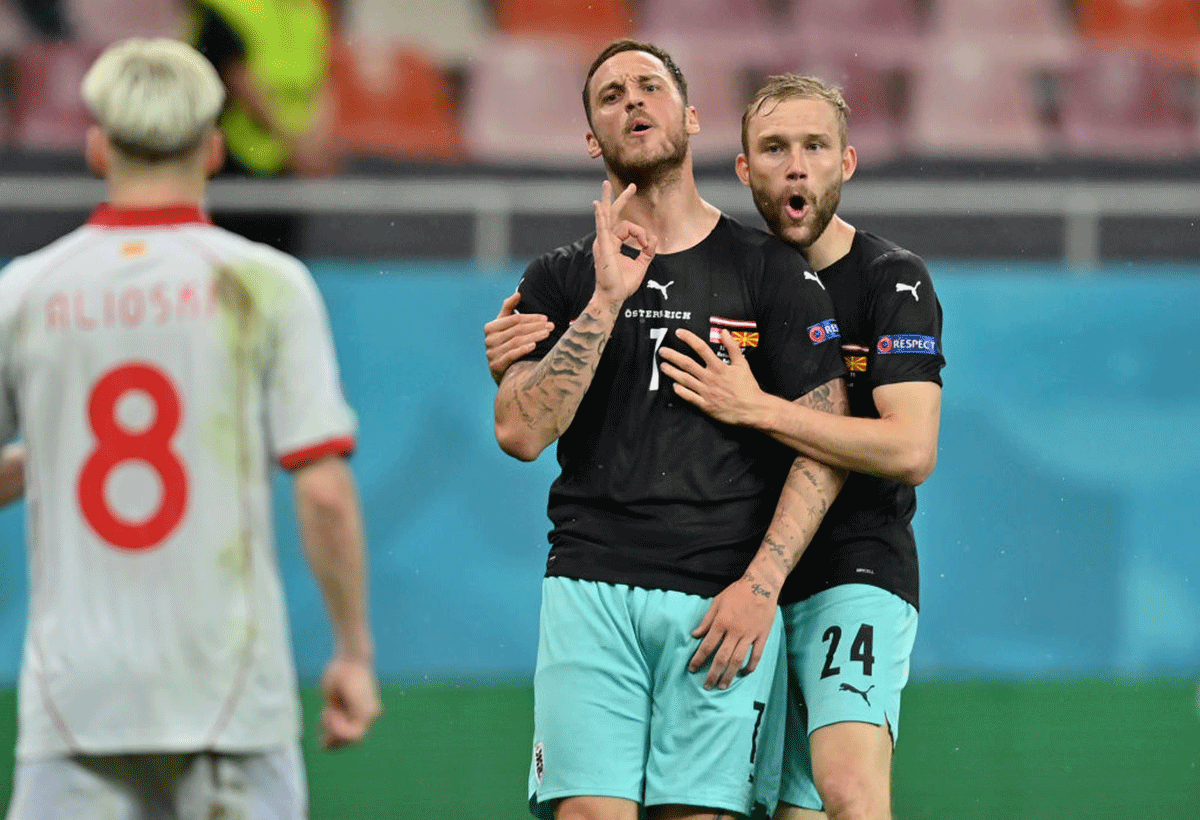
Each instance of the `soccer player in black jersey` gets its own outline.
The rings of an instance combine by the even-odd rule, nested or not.
[[[784,718],[773,709],[783,701],[782,621],[777,606],[780,590],[840,487],[843,474],[750,429],[717,422],[674,394],[656,356],[665,346],[686,350],[678,331],[702,335],[707,356],[738,356],[767,390],[816,409],[845,413],[844,367],[831,303],[819,280],[793,248],[761,231],[739,225],[702,199],[693,179],[689,136],[700,128],[697,113],[687,102],[685,81],[668,54],[649,44],[618,40],[597,56],[584,87],[588,153],[604,160],[608,178],[594,209],[597,233],[533,260],[518,286],[523,305],[553,322],[553,330],[503,373],[495,401],[495,433],[505,452],[530,461],[556,440],[561,474],[550,489],[551,547],[544,581],[535,695],[535,736],[530,778],[531,809],[559,820],[636,820],[640,808],[662,820],[748,814],[757,798],[772,805],[780,763],[771,730]]]
[[[848,108],[839,92],[815,78],[786,76],[774,79],[750,102],[743,120],[744,151],[736,168],[772,231],[801,249],[833,297],[848,371],[852,418],[836,418],[791,407],[765,394],[733,348],[729,367],[711,360],[702,368],[664,348],[664,372],[677,379],[675,391],[719,419],[768,432],[801,452],[853,472],[784,590],[791,687],[784,784],[776,820],[820,817],[822,808],[832,818],[890,818],[891,754],[898,727],[900,691],[906,681],[918,605],[917,559],[911,522],[915,507],[915,487],[934,469],[940,413],[941,311],[926,267],[918,257],[877,236],[857,230],[836,215],[842,184],[852,176],[858,158],[846,138]],[[513,313],[519,297],[514,294],[486,327],[490,368],[497,374],[546,332],[544,317]]]
[[[807,456],[850,471],[845,486],[785,587],[781,601],[786,622],[792,695],[778,820],[827,816],[841,820],[884,820],[890,817],[891,758],[917,621],[918,569],[912,522],[916,503],[914,488],[928,477],[935,466],[941,402],[941,308],[922,259],[882,238],[855,228],[836,215],[842,184],[854,174],[857,158],[846,137],[848,108],[840,93],[816,78],[786,75],[774,78],[756,94],[743,116],[743,152],[735,161],[739,178],[752,189],[755,204],[774,234],[800,248],[833,298],[847,368],[852,418],[816,413],[769,395],[733,348],[728,366],[706,355],[704,366],[665,347],[663,371],[675,381],[675,392],[717,419],[765,432]],[[702,338],[686,336],[689,347],[708,354]]]

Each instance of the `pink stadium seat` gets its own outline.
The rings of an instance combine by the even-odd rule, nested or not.
[[[1047,131],[1039,117],[1035,99],[1033,78],[1027,67],[1000,58],[972,46],[965,45],[930,51],[914,73],[909,114],[906,125],[906,142],[913,152],[926,155],[947,156],[1029,157],[1043,155],[1048,149]]]
[[[152,37],[181,37],[184,33],[184,15],[185,3],[180,0],[91,0],[65,0],[64,9],[76,39],[103,44],[111,43],[131,36]]]
[[[768,31],[774,28],[768,4],[762,0],[643,0],[641,5],[640,30],[657,34],[677,33],[718,35],[727,37],[737,34]]]
[[[931,46],[940,43],[971,43],[983,48],[1001,52],[1010,60],[1048,66],[1061,66],[1067,64],[1080,52],[1080,38],[1073,21],[1067,18],[1060,0],[933,0],[929,30]]]
[[[588,157],[585,138],[588,128],[580,96],[589,61],[576,50],[558,42],[535,38],[516,38],[496,36],[483,46],[470,63],[463,117],[463,133],[468,156],[474,160],[493,163],[544,166],[587,165],[594,162]]]
[[[362,39],[388,42],[419,49],[443,65],[461,65],[491,32],[491,23],[483,3],[478,0],[408,0],[402,3],[395,0],[355,0],[342,3],[343,35],[352,40]]]
[[[1092,44],[1115,45],[1154,55],[1170,63],[1183,66],[1192,65],[1200,58],[1200,10],[1194,0],[1076,0],[1079,26],[1085,39]]]
[[[1125,49],[1090,49],[1065,73],[1060,112],[1061,134],[1064,149],[1074,153],[1145,158],[1177,156],[1193,150],[1191,125],[1185,115],[1178,75],[1165,61]]]
[[[38,150],[78,151],[82,149],[86,132],[92,120],[81,99],[80,85],[87,70],[99,53],[99,47],[77,43],[40,41],[28,44],[19,54],[16,61],[16,96],[14,108],[14,143],[24,148]]]
[[[839,0],[833,3],[826,0],[787,0],[787,20],[783,29],[799,51],[816,49],[826,53],[839,52],[857,59],[890,66],[910,64],[919,53],[922,39],[922,27],[915,0]]]

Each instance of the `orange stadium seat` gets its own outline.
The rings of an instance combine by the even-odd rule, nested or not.
[[[795,42],[793,48],[802,50],[817,49],[825,53],[838,52],[881,65],[908,65],[919,55],[922,36],[922,27],[915,0],[841,0],[837,2],[822,0],[788,0],[786,31],[794,33],[787,37]]]
[[[331,80],[337,102],[336,138],[343,147],[360,153],[410,159],[458,160],[464,156],[461,132],[446,73],[418,51],[394,44],[356,40],[352,46],[339,40],[332,51]]]
[[[1176,65],[1193,65],[1200,56],[1200,10],[1194,0],[1077,0],[1077,14],[1080,29],[1085,39],[1095,44],[1118,45],[1142,51]]]
[[[1180,76],[1169,64],[1155,57],[1126,49],[1098,47],[1087,51],[1065,74],[1059,116],[1064,150],[1074,153],[1146,159],[1176,157],[1192,150],[1192,129],[1185,111]]]
[[[20,147],[33,150],[78,151],[83,148],[86,130],[93,121],[80,96],[80,85],[86,72],[99,53],[100,48],[92,45],[65,41],[37,41],[25,46],[17,56],[16,65],[13,142]]]
[[[590,2],[575,0],[496,0],[492,3],[496,28],[504,34],[522,36],[549,35],[575,41],[581,48],[592,49],[612,39],[629,35],[635,29],[635,16],[628,0],[594,0]]]
[[[934,0],[931,11],[929,28],[930,44],[971,42],[1014,61],[1049,66],[1065,66],[1080,52],[1080,37],[1073,20],[1067,18],[1060,0]]]
[[[967,44],[929,51],[914,73],[908,114],[905,125],[905,140],[911,151],[924,155],[969,157],[980,156],[1017,158],[1043,156],[1049,149],[1047,129],[1039,116],[1032,73],[1026,68]]]
[[[541,38],[507,37],[497,35],[483,46],[470,62],[463,116],[463,136],[468,157],[482,162],[536,166],[588,165],[593,163],[587,154],[585,137],[588,127],[582,106],[581,91],[589,60],[577,50],[560,42]]]

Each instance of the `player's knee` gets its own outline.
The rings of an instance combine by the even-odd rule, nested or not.
[[[822,774],[816,784],[825,808],[825,812],[830,820],[887,820],[891,817],[887,789],[881,787],[870,774],[850,769],[841,769]]]
[[[554,814],[555,820],[637,820],[637,805],[629,801],[607,797],[581,796],[565,798],[556,805]]]

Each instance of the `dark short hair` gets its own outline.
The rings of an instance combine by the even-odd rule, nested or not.
[[[628,51],[639,51],[647,53],[657,58],[663,63],[680,93],[686,106],[688,98],[687,84],[683,74],[669,53],[657,46],[646,42],[626,38],[613,41],[600,52],[591,65],[585,79],[582,94],[584,107],[589,127],[591,123],[591,105],[589,90],[591,79],[602,64],[617,54]]]

